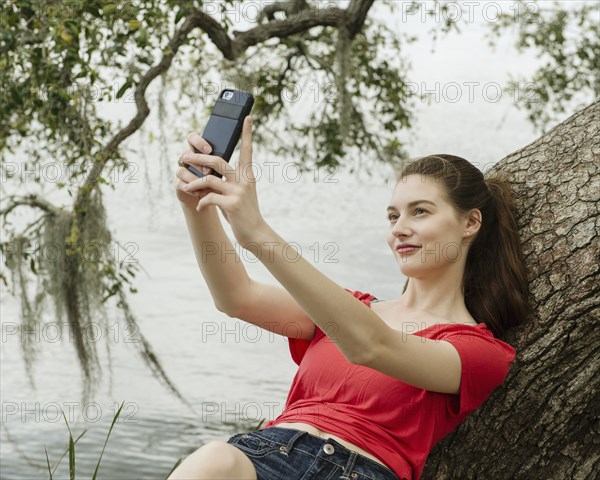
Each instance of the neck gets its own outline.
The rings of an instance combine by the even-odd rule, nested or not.
[[[461,290],[463,267],[459,264],[455,264],[450,268],[440,271],[429,272],[428,276],[416,277],[411,277],[406,290],[396,302],[400,306],[407,309],[426,312],[444,319],[449,322],[462,321],[468,311],[465,304],[464,295]]]

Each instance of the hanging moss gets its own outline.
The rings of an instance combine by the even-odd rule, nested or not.
[[[353,75],[352,69],[351,52],[352,41],[349,33],[347,27],[340,27],[337,32],[338,36],[338,40],[336,52],[336,75],[335,75],[338,97],[339,133],[341,137],[341,143],[345,145],[350,129],[352,110],[352,98],[347,85]]]
[[[22,335],[22,345],[27,373],[31,386],[35,388],[33,373],[40,340],[40,333],[43,329],[43,313],[49,299],[52,303],[55,311],[48,315],[57,321],[61,340],[67,338],[74,346],[82,374],[83,402],[87,403],[102,375],[97,346],[100,338],[105,342],[109,365],[109,372],[112,382],[112,365],[108,319],[109,299],[114,296],[133,340],[130,344],[136,348],[146,366],[184,403],[191,407],[169,379],[148,341],[143,336],[126,298],[125,288],[132,283],[137,268],[135,264],[120,262],[115,257],[112,236],[107,226],[107,218],[99,186],[79,196],[79,202],[73,211],[56,210],[43,216],[39,230],[30,236],[18,236],[17,255],[7,256],[6,266],[11,271],[14,285],[18,286],[22,315],[22,331],[35,333],[31,335]],[[38,280],[35,295],[30,299],[29,271],[26,267],[31,256],[37,258],[37,267],[33,268]],[[31,244],[37,246],[32,254]]]
[[[34,363],[39,351],[39,333],[41,330],[41,303],[42,298],[39,293],[34,296],[33,300],[29,299],[30,282],[26,265],[31,265],[27,260],[31,254],[26,253],[32,251],[32,242],[25,236],[17,235],[12,240],[14,243],[16,255],[8,255],[6,261],[6,265],[12,276],[12,284],[18,287],[20,292],[19,299],[20,303],[21,321],[20,329],[21,337],[20,343],[23,354],[26,374],[33,389],[35,390],[34,368]]]

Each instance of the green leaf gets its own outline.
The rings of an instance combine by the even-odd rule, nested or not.
[[[184,17],[185,13],[184,9],[182,8],[180,8],[176,14],[174,21],[175,24],[179,23],[180,20]]]
[[[137,30],[139,29],[141,24],[139,20],[135,19],[131,19],[128,23],[128,26],[130,30]]]
[[[66,30],[64,30],[60,33],[60,37],[68,44],[69,44],[73,43],[74,37],[71,33]]]
[[[101,453],[97,464],[93,475],[92,480],[96,480],[97,473],[99,468],[102,457],[109,438],[113,428],[117,420],[124,405],[123,401],[122,403],[114,417],[112,422],[108,433]]]
[[[70,480],[75,480],[75,451],[73,439],[72,435],[70,435],[69,446],[69,468]]]
[[[110,3],[110,4],[105,5],[102,7],[102,11],[103,15],[107,17],[111,15],[115,12],[117,7],[116,6],[114,3]]]
[[[47,452],[45,445],[44,448],[46,457],[48,470],[50,478],[50,480],[53,480],[52,471],[51,469],[49,460]]]
[[[59,465],[62,460],[69,450],[69,448],[67,448],[63,453],[51,473],[52,474],[55,472]],[[76,444],[79,440],[87,431],[88,430],[85,430],[76,438],[74,443]]]
[[[121,87],[118,91],[116,95],[117,100],[118,99],[121,98],[131,85],[132,83],[131,79],[128,79]]]
[[[69,431],[69,468],[70,480],[75,480],[75,451],[73,438],[71,430],[68,424],[68,422],[64,413],[61,408],[62,414],[66,424]]]

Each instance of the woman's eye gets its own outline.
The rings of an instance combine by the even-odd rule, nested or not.
[[[428,213],[428,211],[422,208],[416,208],[415,211],[415,213],[423,212],[424,213]],[[397,217],[397,215],[393,214],[389,214],[387,218],[390,222],[391,221],[394,219],[391,217]]]

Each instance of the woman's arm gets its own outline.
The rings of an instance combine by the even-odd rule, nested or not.
[[[182,207],[198,265],[210,291],[217,309],[231,316],[236,316],[241,302],[249,292],[250,279],[241,260],[223,228],[215,206],[197,211],[196,207],[200,199],[209,192],[189,193],[183,190],[186,185],[198,177],[183,167],[179,167],[176,174],[175,187],[176,194]],[[202,152],[206,146],[210,150],[210,145],[199,135],[192,133],[187,138],[190,149],[183,153],[194,152],[194,148]],[[210,172],[210,168],[198,167],[205,174]]]
[[[212,206],[199,212],[182,203],[182,207],[198,265],[210,291],[217,309],[234,317],[238,313],[238,309],[249,288],[250,279],[242,262],[222,226],[216,207]]]

